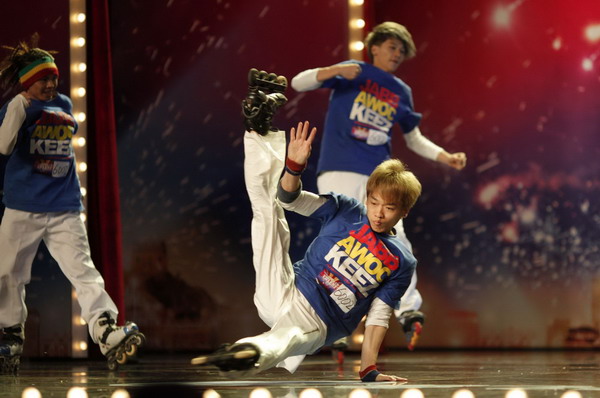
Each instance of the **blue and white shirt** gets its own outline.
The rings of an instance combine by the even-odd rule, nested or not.
[[[317,172],[334,171],[348,171],[368,175],[383,161],[389,159],[391,151],[391,130],[393,125],[398,123],[405,134],[411,132],[420,122],[422,115],[414,111],[412,92],[409,86],[397,77],[368,63],[353,60],[341,63],[358,63],[362,70],[359,76],[351,80],[338,76],[324,81],[320,87],[332,89],[324,129]]]
[[[341,195],[335,194],[310,216],[323,222],[317,238],[311,243],[304,258],[294,265],[296,276],[296,286],[305,297],[328,328],[326,344],[330,344],[341,337],[350,335],[369,311],[372,301],[377,297],[392,308],[396,306],[410,283],[416,264],[415,258],[396,236],[376,233],[369,226],[365,206],[354,199]]]
[[[25,120],[19,130],[16,145],[7,163],[5,172],[3,202],[7,208],[31,212],[79,211],[83,209],[79,181],[75,168],[75,158],[72,140],[77,131],[78,125],[72,114],[72,102],[67,96],[59,94],[53,100],[47,101],[31,100],[31,104],[26,109]],[[0,109],[0,124],[5,119],[8,103]]]

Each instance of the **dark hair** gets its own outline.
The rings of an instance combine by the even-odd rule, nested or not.
[[[51,54],[55,54],[57,51],[48,51],[38,48],[39,37],[38,33],[34,33],[30,39],[29,43],[21,41],[14,47],[3,45],[2,47],[10,52],[0,62],[0,88],[9,91],[19,87],[19,71],[31,63],[37,60],[45,57],[49,57],[53,58]]]
[[[375,45],[379,45],[391,38],[393,38],[401,41],[404,45],[406,53],[406,58],[409,59],[416,55],[416,47],[409,31],[402,25],[395,22],[387,21],[375,26],[365,39],[365,46],[371,61],[373,58],[371,47]]]

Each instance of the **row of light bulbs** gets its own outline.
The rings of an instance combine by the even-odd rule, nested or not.
[[[87,64],[80,59],[71,59],[73,73],[84,73],[87,69]],[[71,92],[73,98],[84,98],[87,93],[86,87],[82,85],[77,87],[72,88]],[[83,24],[86,20],[86,14],[83,12],[77,12],[72,14],[72,24]],[[82,48],[86,45],[86,41],[85,37],[80,36],[76,36],[71,39],[72,46],[78,48]],[[87,117],[85,110],[82,110],[74,112],[74,116],[78,123],[84,123]],[[86,138],[83,136],[78,136],[73,142],[76,147],[84,148],[86,144]],[[87,171],[88,164],[83,160],[77,162],[77,171],[83,173]],[[86,187],[82,183],[81,190],[82,196],[86,197],[87,191]],[[86,220],[85,213],[82,213],[82,219]]]
[[[426,396],[421,389],[415,388],[406,388],[400,394],[400,398],[423,398]],[[372,392],[365,388],[355,388],[349,392],[348,398],[373,398]],[[66,398],[88,398],[88,394],[85,388],[81,387],[73,387],[67,391]],[[259,387],[252,390],[249,394],[249,398],[272,398],[273,396],[269,390],[263,387]],[[298,398],[323,398],[323,393],[315,388],[306,388],[300,392]],[[504,396],[506,398],[527,398],[528,394],[525,390],[518,388],[513,388],[508,390]],[[466,388],[462,388],[455,391],[451,394],[451,398],[475,398],[475,394],[470,390]],[[42,398],[41,392],[34,387],[27,387],[22,393],[21,398]],[[574,390],[565,390],[559,398],[582,398],[582,394],[578,391]],[[130,398],[130,394],[124,389],[119,388],[112,393],[111,398]],[[208,389],[202,392],[201,398],[221,398],[221,395],[213,389]],[[87,374],[83,372],[85,374],[77,375],[87,380]]]
[[[364,0],[349,0],[349,49],[351,54],[351,58],[362,60],[362,51],[364,48],[364,44],[362,40],[363,36],[363,30],[366,24],[363,18],[363,10]]]
[[[81,186],[81,194],[84,199],[84,208],[87,192],[87,179],[85,174],[88,168],[86,160],[87,127],[85,122],[87,118],[86,111],[87,104],[86,99],[87,91],[85,74],[87,70],[85,47],[86,46],[85,27],[86,17],[84,0],[69,0],[71,15],[70,25],[71,29],[71,57],[70,61],[71,69],[71,97],[73,101],[73,114],[79,125],[78,133],[73,139],[77,160],[76,169],[80,178]],[[72,357],[83,357],[87,356],[88,345],[87,340],[87,325],[81,314],[76,292],[72,288]],[[68,397],[84,397],[80,391],[70,391]],[[87,220],[86,212],[81,212],[81,218],[85,224]]]

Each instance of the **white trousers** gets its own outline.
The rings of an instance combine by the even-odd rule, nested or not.
[[[257,369],[251,373],[256,373],[275,366],[284,368],[293,373],[306,355],[314,352],[323,346],[326,338],[327,328],[302,294],[295,287],[293,265],[289,256],[290,234],[284,211],[276,200],[276,193],[285,158],[286,145],[285,132],[279,131],[263,136],[256,133],[246,133],[244,138],[245,156],[244,172],[247,191],[250,199],[253,215],[251,230],[254,269],[256,273],[256,286],[254,301],[260,317],[272,330],[257,336],[241,339],[235,343],[249,342],[259,347],[261,354]]]
[[[86,230],[79,212],[33,213],[6,208],[0,226],[0,327],[8,327],[17,324],[24,324],[27,317],[27,310],[25,302],[25,285],[30,282],[32,264],[40,243],[43,240],[52,256],[57,262],[62,271],[76,290],[78,300],[82,310],[82,317],[88,324],[89,331],[93,341],[97,343],[93,330],[94,323],[103,312],[107,311],[116,317],[118,311],[115,304],[104,289],[104,280],[92,262]]]
[[[332,192],[339,193],[357,199],[362,203],[366,203],[366,190],[367,182],[369,177],[359,173],[339,171],[330,171],[320,174],[317,180],[318,189],[321,194]],[[416,269],[412,276],[411,282],[401,299],[399,307],[395,308],[394,313],[397,319],[402,322],[400,315],[405,311],[418,310],[421,306],[422,302],[422,298],[419,292],[416,288],[417,278]],[[410,242],[407,238],[403,226],[403,220],[401,219],[395,226],[397,236],[412,252],[412,246]]]

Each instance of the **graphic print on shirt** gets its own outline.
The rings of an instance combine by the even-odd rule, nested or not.
[[[391,253],[385,245],[375,234],[366,223],[359,231],[351,230],[349,236],[336,242],[324,257],[329,269],[324,269],[316,279],[329,293],[330,297],[345,314],[354,308],[358,299],[367,297],[372,290],[376,288],[395,270],[399,268],[399,258]]]
[[[43,110],[41,116],[34,125],[30,140],[29,153],[35,159],[33,166],[34,171],[41,174],[45,174],[54,177],[63,177],[67,175],[73,157],[72,140],[75,130],[75,119],[70,115],[61,111],[57,111]]]
[[[351,134],[357,139],[365,141],[370,140],[369,144],[374,145],[382,145],[388,142],[388,134],[393,124],[400,101],[400,96],[368,78],[365,84],[360,86],[360,92],[354,100],[350,114],[349,119],[353,121],[353,125]]]

